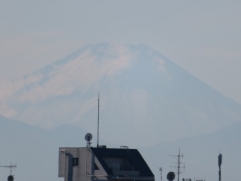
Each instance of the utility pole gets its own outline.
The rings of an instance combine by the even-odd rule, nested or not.
[[[179,181],[180,174],[182,173],[181,170],[181,169],[185,169],[185,164],[183,167],[182,164],[184,163],[181,162],[181,158],[185,156],[184,155],[180,155],[180,149],[179,147],[179,151],[178,155],[169,155],[175,157],[177,160],[176,164],[177,162],[177,166],[171,166],[177,169],[177,173],[176,171],[177,175],[177,177],[178,181]]]

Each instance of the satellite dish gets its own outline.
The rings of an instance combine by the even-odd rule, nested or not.
[[[167,178],[169,181],[173,181],[175,178],[175,173],[174,172],[170,172],[167,174]]]
[[[14,181],[14,177],[11,175],[8,176],[8,181]]]
[[[91,141],[93,136],[92,135],[91,133],[87,133],[85,136],[85,140],[89,142]]]

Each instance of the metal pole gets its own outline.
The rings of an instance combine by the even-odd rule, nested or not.
[[[218,156],[218,160],[219,172],[219,181],[221,181],[221,171],[222,159],[222,155],[221,152]]]
[[[184,155],[180,155],[180,149],[179,147],[179,151],[178,155],[171,155],[169,156],[173,156],[177,158],[177,166],[174,166],[177,170],[176,174],[177,172],[177,180],[179,181],[180,174],[182,173],[181,170],[183,168],[185,168],[185,166],[183,167],[180,165],[182,164],[181,159],[183,156]]]
[[[98,94],[98,121],[97,134],[97,147],[99,147],[99,92]]]
[[[178,161],[178,181],[179,181],[180,169],[180,148],[179,148]]]
[[[219,166],[219,181],[221,181],[221,166]]]
[[[160,181],[162,181],[162,167],[160,167]]]

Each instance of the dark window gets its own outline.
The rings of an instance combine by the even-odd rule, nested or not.
[[[73,158],[73,162],[72,160],[73,166],[78,166],[79,159],[77,158]]]

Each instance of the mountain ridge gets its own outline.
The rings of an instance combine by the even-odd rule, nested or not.
[[[178,66],[158,52],[144,45],[112,45],[107,44],[88,45],[68,56],[33,73],[14,83],[16,89],[11,92],[10,97],[0,102],[1,113],[10,118],[16,118],[34,125],[45,127],[53,127],[63,124],[70,124],[79,126],[90,132],[95,133],[97,118],[97,98],[98,92],[100,92],[101,104],[100,108],[101,130],[102,135],[106,140],[111,141],[115,140],[123,142],[130,139],[128,135],[135,135],[130,142],[140,145],[142,141],[148,141],[150,136],[153,140],[152,144],[168,140],[175,140],[181,137],[188,137],[204,133],[208,133],[236,122],[240,122],[241,112],[241,106],[237,103],[226,97],[225,97],[209,86]]]

